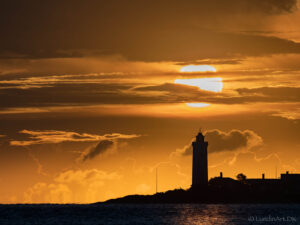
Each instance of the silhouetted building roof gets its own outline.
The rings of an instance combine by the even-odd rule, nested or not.
[[[300,183],[300,174],[291,174],[287,171],[285,174],[281,174],[281,179],[283,182],[294,183]]]
[[[257,185],[276,185],[281,183],[281,180],[279,179],[259,179],[256,178],[252,179],[247,179],[244,181],[246,184]]]
[[[225,190],[234,188],[240,184],[238,181],[228,177],[215,177],[210,179],[209,184],[210,185],[214,187],[219,189],[223,189]]]

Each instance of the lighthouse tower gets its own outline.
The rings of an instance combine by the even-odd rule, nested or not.
[[[207,186],[208,182],[207,152],[208,141],[207,143],[206,141],[205,143],[203,134],[200,131],[199,133],[196,137],[196,142],[195,140],[192,144],[193,148],[193,158],[192,179],[192,188],[199,188]]]

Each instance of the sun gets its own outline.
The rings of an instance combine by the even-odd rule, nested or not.
[[[210,104],[204,103],[186,103],[187,106],[195,108],[202,108],[210,106]]]
[[[223,88],[222,78],[216,77],[214,78],[204,78],[186,79],[177,79],[173,82],[176,84],[181,84],[185,85],[194,86],[198,87],[203,90],[215,92],[221,92]]]
[[[185,66],[180,69],[180,72],[186,73],[186,72],[190,73],[197,72],[217,72],[216,68],[212,67],[214,66],[206,65],[187,65],[189,66]]]

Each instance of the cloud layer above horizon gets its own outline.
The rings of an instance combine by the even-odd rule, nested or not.
[[[184,2],[179,0],[171,1],[166,0],[142,1],[135,0],[127,1],[118,0],[108,1],[98,1],[92,0],[84,1],[57,0],[49,2],[20,1],[7,1],[2,4],[0,16],[1,21],[9,21],[9,23],[0,23],[0,29],[7,31],[1,43],[1,58],[6,59],[68,58],[98,55],[120,55],[131,60],[146,61],[182,61],[226,57],[236,54],[241,55],[260,55],[282,53],[300,53],[300,45],[293,41],[255,34],[237,33],[225,27],[231,27],[241,31],[246,25],[258,31],[267,26],[274,17],[294,12],[297,8],[297,0],[229,0],[225,2],[219,0],[203,1],[189,0]],[[32,14],[32,3],[36,10]]]

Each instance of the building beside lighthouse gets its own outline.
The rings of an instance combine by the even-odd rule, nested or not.
[[[205,141],[203,135],[200,131],[196,137],[196,140],[192,143],[193,151],[193,156],[192,177],[192,188],[199,188],[204,187],[208,185],[208,169],[207,156],[207,152],[208,142]]]

